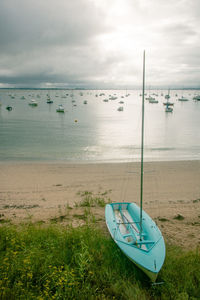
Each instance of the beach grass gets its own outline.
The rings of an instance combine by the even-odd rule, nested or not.
[[[199,249],[187,252],[177,247],[167,245],[167,253],[166,260],[158,278],[158,282],[163,282],[163,284],[157,285],[152,285],[147,277],[129,261],[113,241],[110,236],[97,226],[94,221],[86,223],[86,225],[75,228],[58,224],[22,224],[18,225],[2,224],[0,228],[0,299],[139,299],[199,299],[200,295],[200,256]]]
[[[94,195],[93,192],[89,191],[83,191],[85,192],[80,192],[77,194],[81,196],[81,201],[78,203],[76,203],[76,207],[105,207],[106,204],[110,202],[110,198],[107,198],[107,194],[111,191],[106,191],[102,193],[97,194],[99,195]]]

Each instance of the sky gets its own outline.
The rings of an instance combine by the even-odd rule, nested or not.
[[[150,88],[186,88],[190,87],[200,88],[200,20],[199,16],[200,6],[200,0],[86,0],[0,0],[0,88],[8,87],[29,88],[92,88],[96,89],[113,88],[137,88],[142,86],[142,67],[143,51],[146,50],[146,85]]]

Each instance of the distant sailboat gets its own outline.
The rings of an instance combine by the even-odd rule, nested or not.
[[[143,64],[143,83],[142,106],[142,127],[141,150],[141,179],[140,202],[140,207],[133,203],[124,202],[107,204],[105,210],[105,218],[108,229],[113,239],[126,256],[142,270],[146,273],[153,282],[155,282],[158,274],[165,260],[165,245],[163,237],[159,229],[153,220],[143,210],[143,161],[144,139],[144,101],[145,79],[145,53],[144,51]]]
[[[179,101],[189,101],[189,99],[185,97],[182,96],[182,97],[177,100]]]
[[[170,89],[168,89],[168,94],[165,95],[165,99],[170,99]]]
[[[166,112],[173,112],[173,107],[170,106],[170,104],[166,104],[165,111]]]

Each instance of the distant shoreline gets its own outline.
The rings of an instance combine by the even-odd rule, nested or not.
[[[36,160],[9,160],[1,160],[0,158],[0,165],[11,164],[15,165],[16,164],[42,164],[67,164],[72,165],[70,164],[83,165],[91,165],[112,164],[110,165],[117,164],[140,164],[140,160],[124,161],[109,161],[111,160],[105,161],[101,160],[97,161],[87,160]],[[164,163],[183,162],[187,162],[200,161],[200,158],[180,159],[175,159],[177,158],[170,160],[150,160],[152,159],[147,160],[143,159],[145,164],[150,163]]]
[[[94,91],[107,90],[142,90],[142,88],[141,87],[129,88],[123,87],[125,88],[86,88],[82,87],[78,88],[73,87],[71,88],[67,87],[57,88],[56,87],[52,88],[47,87],[42,88],[32,87],[24,88],[26,87],[1,87],[0,90],[48,90],[46,91],[51,90],[81,90],[85,91],[90,90]],[[200,90],[200,87],[188,87],[184,88],[180,87],[171,87],[170,90]],[[167,90],[170,88],[168,87],[152,87],[148,89],[151,90]]]

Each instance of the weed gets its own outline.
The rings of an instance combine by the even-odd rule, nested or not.
[[[55,223],[62,222],[69,217],[66,216],[68,215],[60,215],[60,216],[52,218],[50,220],[51,223]]]
[[[106,200],[102,197],[97,196],[93,195],[93,193],[89,191],[85,191],[83,192],[79,192],[79,195],[81,195],[82,199],[80,203],[75,203],[76,207],[80,206],[81,207],[105,207],[106,203],[111,199]],[[106,192],[105,192],[106,194],[108,193]]]
[[[193,203],[197,203],[200,202],[200,199],[197,199],[193,200]]]
[[[9,208],[14,209],[12,208],[17,209],[30,209],[39,207],[39,205],[35,204],[31,205],[4,205],[3,208],[6,209],[11,209]]]
[[[158,217],[158,220],[162,222],[170,221],[166,218],[164,218]]]
[[[181,215],[180,214],[176,215],[173,219],[178,220],[183,220],[185,218]]]
[[[177,247],[167,246],[167,252],[166,260],[158,278],[159,282],[164,280],[165,284],[152,287],[148,279],[120,250],[110,237],[97,228],[88,221],[87,225],[75,228],[58,225],[48,225],[24,224],[17,227],[13,225],[4,225],[0,226],[0,299],[131,299],[129,300],[140,299],[146,300],[155,299],[199,299],[200,291],[200,255],[199,250],[186,252]],[[87,207],[84,213],[88,217],[92,215]]]

